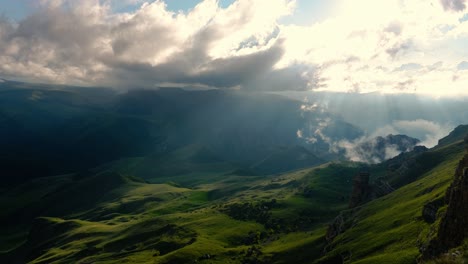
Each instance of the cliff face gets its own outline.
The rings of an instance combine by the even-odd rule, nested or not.
[[[452,248],[461,244],[464,239],[468,237],[468,153],[460,162],[456,171],[454,181],[447,192],[446,199],[448,203],[447,211],[441,222],[438,233],[439,241],[447,248]]]
[[[460,246],[465,239],[468,238],[468,154],[466,154],[459,163],[454,176],[454,180],[446,193],[445,202],[448,206],[445,214],[441,220],[437,233],[437,237],[430,241],[427,247],[421,249],[424,258],[428,258],[439,255],[450,249]],[[468,152],[468,135],[465,139],[465,147]]]

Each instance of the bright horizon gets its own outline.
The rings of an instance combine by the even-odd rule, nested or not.
[[[29,1],[3,1],[0,11],[5,17],[0,24],[0,78],[34,82],[125,88],[138,87],[148,88],[161,85],[230,88],[258,91],[314,91],[412,93],[436,96],[468,95],[468,13],[465,0],[389,0],[383,1],[361,0],[309,1],[269,0],[178,1],[174,0],[145,2],[140,0],[112,1],[87,0],[83,1],[55,0]]]

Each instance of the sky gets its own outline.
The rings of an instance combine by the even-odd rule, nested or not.
[[[466,0],[222,0],[160,0],[154,1],[132,0],[0,0],[0,78],[34,82],[95,86],[107,86],[124,89],[166,86],[235,89],[250,91],[316,91],[410,93],[438,96],[451,96],[468,95],[468,12]]]

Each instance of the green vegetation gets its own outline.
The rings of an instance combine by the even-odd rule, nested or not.
[[[371,183],[362,190],[373,190],[360,207],[348,209],[354,176],[362,169],[363,164],[348,162],[325,162],[341,157],[327,152],[330,146],[323,142],[300,144],[296,132],[301,128],[325,117],[331,121],[328,133],[335,141],[360,137],[360,130],[326,113],[300,113],[301,102],[273,95],[252,97],[233,92],[207,91],[192,93],[177,89],[163,89],[159,91],[136,91],[125,94],[95,90],[86,92],[79,89],[64,91],[34,87],[7,88],[0,89],[0,173],[3,177],[0,183],[0,263],[316,263],[414,263],[420,254],[418,250],[434,237],[440,219],[426,222],[422,214],[423,207],[429,202],[442,201],[458,163],[464,152],[461,140],[468,130],[467,126],[461,126],[441,141],[439,147],[401,154],[391,161],[368,167]],[[468,255],[468,240],[463,245],[432,261],[436,263],[462,262]],[[335,219],[342,220],[342,229],[330,238],[328,226]],[[436,213],[440,216],[447,208],[441,207]]]
[[[298,171],[276,176],[241,176],[230,174],[209,174],[191,181],[193,174],[172,177],[170,184],[148,183],[138,178],[125,176],[114,172],[90,172],[37,179],[22,185],[0,196],[0,205],[8,210],[2,210],[2,218],[9,227],[2,230],[1,250],[6,253],[1,257],[7,261],[39,263],[63,263],[79,261],[101,263],[113,263],[117,261],[140,262],[149,260],[159,263],[206,261],[210,263],[255,263],[293,259],[312,259],[318,257],[324,245],[323,233],[327,222],[342,209],[346,208],[347,196],[351,189],[351,179],[357,168],[338,164],[331,164],[320,167]],[[18,197],[16,204],[11,203],[11,197]],[[29,215],[21,215],[26,207]],[[15,232],[10,231],[10,226],[16,227]],[[30,230],[29,234],[18,230]],[[165,181],[163,177],[154,180]],[[297,252],[292,257],[290,251]],[[184,188],[187,182],[192,183]]]
[[[428,202],[443,197],[452,180],[455,169],[464,153],[463,143],[459,142],[454,144],[433,150],[433,154],[443,158],[442,163],[434,164],[432,169],[420,176],[419,179],[385,196],[375,200],[363,206],[357,215],[357,224],[336,238],[329,247],[329,251],[321,261],[325,261],[340,255],[349,255],[348,260],[354,263],[413,263],[419,254],[418,247],[428,239],[423,235],[429,233],[430,226],[422,218],[422,208]]]
[[[188,174],[170,178],[171,183],[153,183],[114,172],[89,172],[32,180],[1,195],[0,200],[3,228],[0,242],[2,254],[0,260],[15,263],[63,263],[74,262],[113,263],[118,262],[191,263],[195,261],[203,263],[311,263],[315,261],[325,263],[342,258],[352,263],[412,263],[419,256],[418,247],[430,238],[432,226],[424,221],[421,214],[424,204],[442,197],[451,181],[454,169],[463,153],[463,145],[458,142],[432,150],[430,154],[441,159],[439,163],[425,164],[429,169],[414,181],[387,195],[367,203],[354,213],[350,228],[329,243],[324,238],[328,223],[347,207],[353,176],[359,171],[359,163],[335,163],[275,176],[243,176],[227,173]],[[381,165],[369,168],[380,177],[385,174]],[[162,177],[148,180],[165,182],[170,179]]]
[[[422,217],[422,209],[425,203],[442,198],[452,179],[453,172],[464,152],[462,142],[456,142],[430,151],[424,155],[430,155],[439,161],[416,159],[424,169],[422,175],[414,175],[414,181],[387,195],[369,202],[353,213],[350,228],[329,243],[324,238],[328,223],[343,210],[347,209],[353,176],[359,171],[360,164],[348,163],[331,163],[317,167],[274,176],[236,175],[235,170],[227,174],[225,170],[202,174],[184,174],[173,177],[161,177],[145,180],[110,171],[92,171],[32,180],[2,194],[0,200],[2,224],[0,246],[2,262],[61,263],[77,262],[110,263],[122,262],[191,263],[195,261],[203,263],[328,263],[343,259],[351,263],[413,263],[419,254],[418,248],[430,238],[435,224],[427,224]],[[391,173],[385,176],[384,164],[369,168],[375,178],[399,176]],[[113,170],[124,172],[129,171],[117,164]],[[101,169],[111,169],[111,164]]]

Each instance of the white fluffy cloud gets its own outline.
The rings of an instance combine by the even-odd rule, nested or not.
[[[466,18],[466,0],[341,0],[328,19],[308,26],[281,25],[281,18],[294,13],[295,0],[238,0],[226,8],[221,8],[216,0],[204,0],[191,10],[177,13],[169,11],[162,0],[148,2],[128,0],[124,3],[139,6],[134,12],[114,13],[116,1],[104,0],[41,0],[37,12],[16,23],[3,19],[0,23],[0,77],[45,82],[87,85],[101,85],[130,87],[152,87],[163,84],[191,86],[226,87],[267,90],[294,90],[315,89],[345,91],[415,92],[436,95],[468,94],[468,75],[463,63],[468,60],[468,22]]]
[[[286,52],[279,64],[283,66],[299,62],[307,64],[313,63],[318,66],[324,90],[371,92],[370,91],[425,93],[435,95],[443,95],[466,94],[468,85],[467,73],[461,73],[457,66],[460,61],[468,57],[466,46],[468,42],[468,22],[461,19],[465,14],[464,1],[412,0],[386,0],[382,1],[364,0],[342,0],[340,7],[328,20],[305,27],[291,25],[281,27],[286,40]]]

